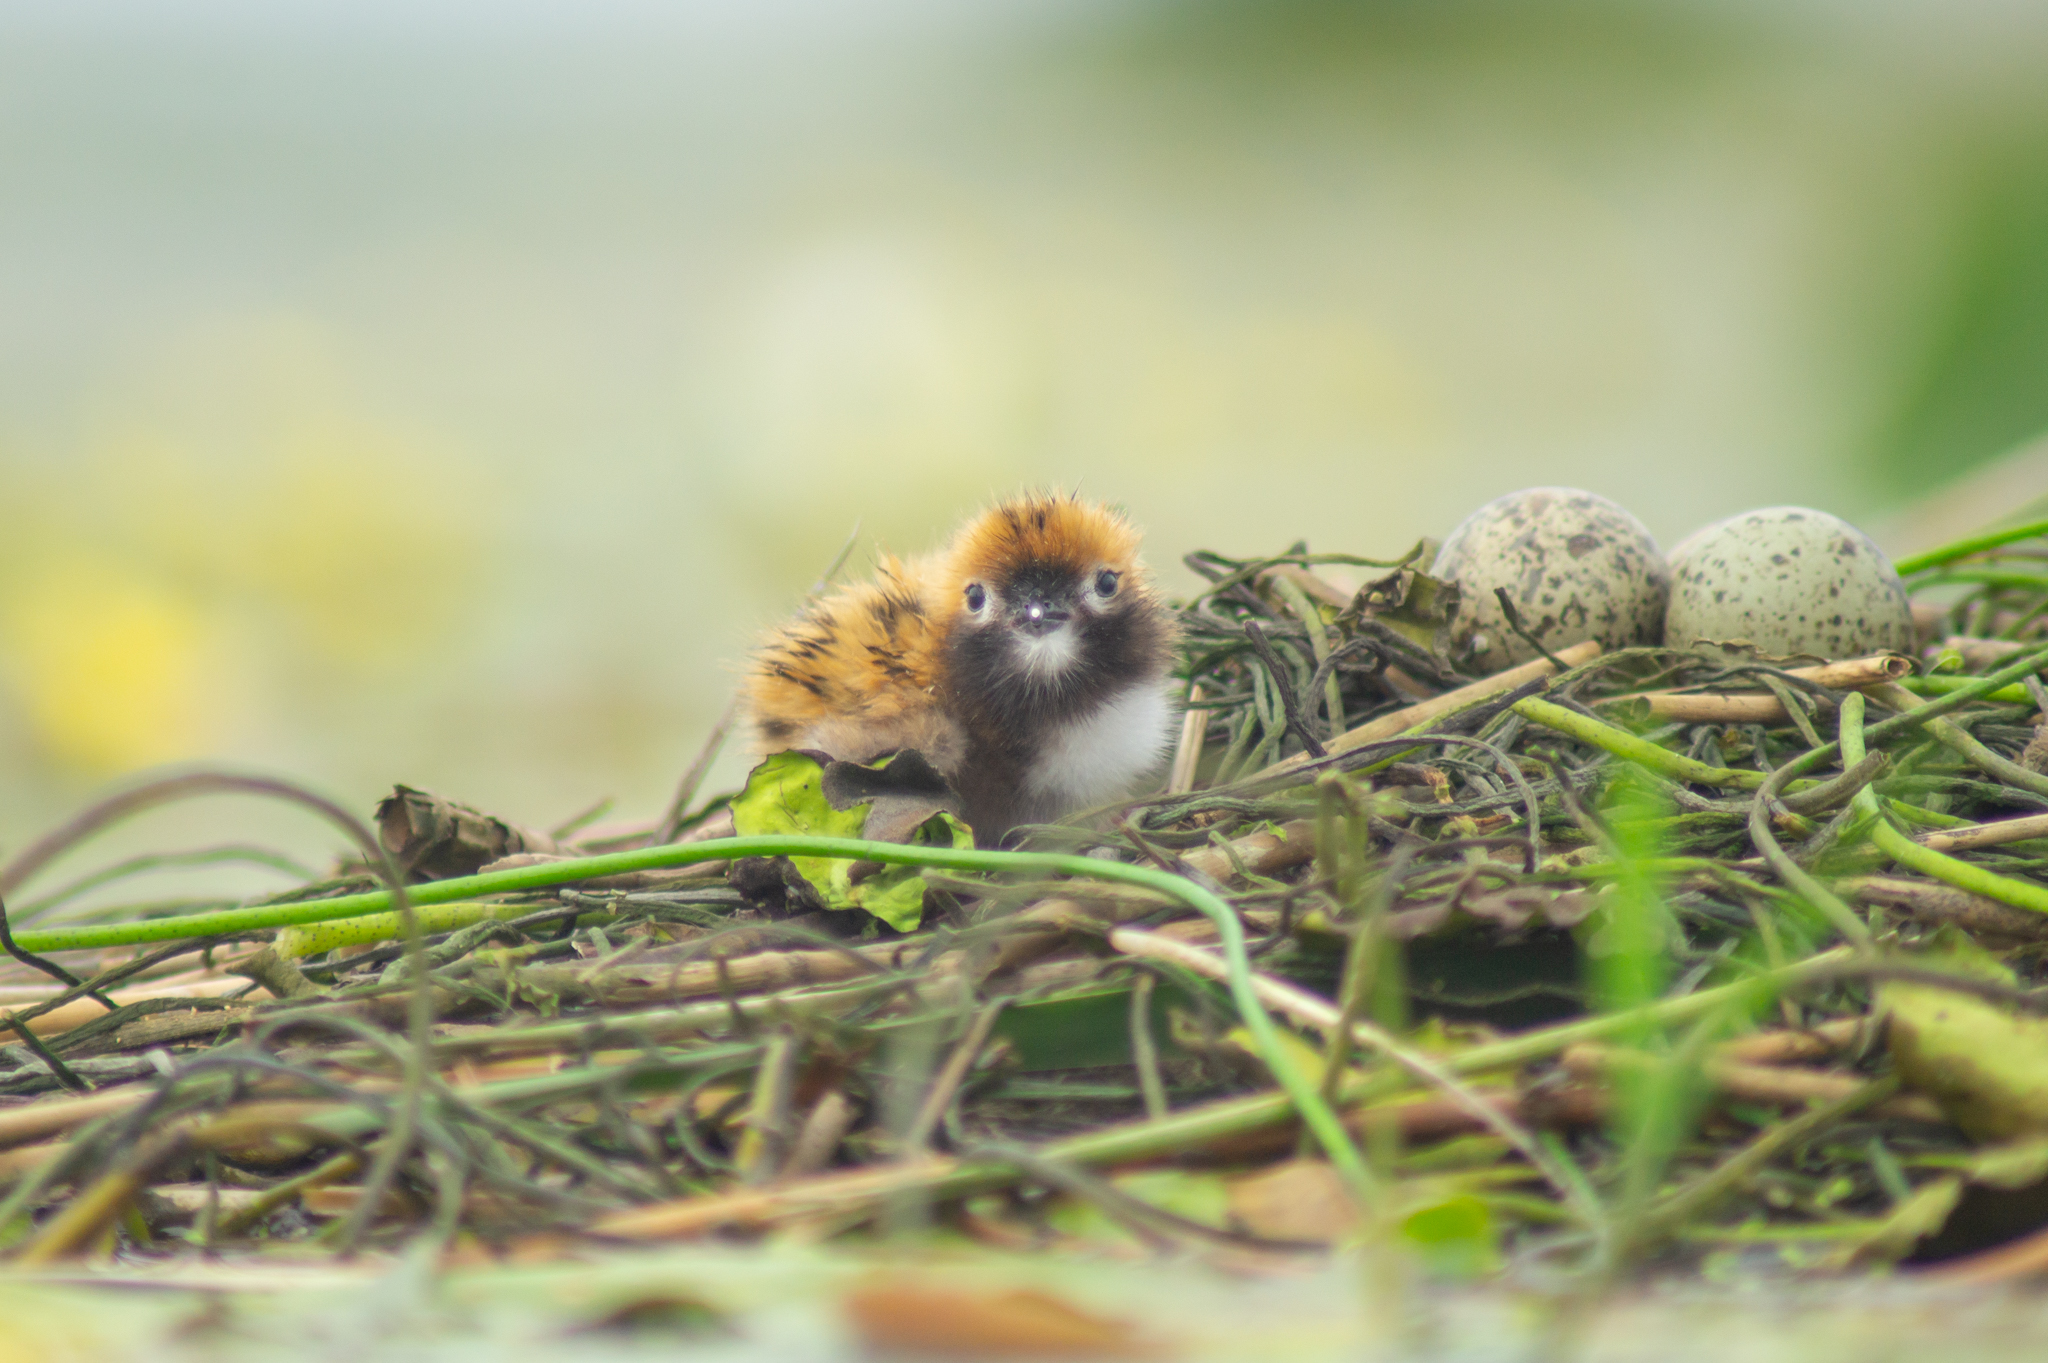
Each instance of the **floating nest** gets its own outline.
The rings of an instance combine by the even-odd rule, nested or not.
[[[0,1069],[0,1234],[18,1266],[83,1257],[343,1253],[427,1243],[453,1259],[798,1228],[813,1238],[939,1228],[999,1247],[1168,1246],[1236,1260],[1294,1258],[1362,1242],[1449,1276],[1690,1268],[1709,1258],[1806,1271],[1903,1262],[1953,1278],[1997,1279],[2048,1261],[2048,1034],[2038,981],[2048,929],[2048,692],[2048,543],[2037,526],[1907,563],[1924,650],[1843,660],[1770,658],[1742,648],[1567,648],[1493,677],[1465,677],[1434,639],[1442,608],[1413,567],[1291,553],[1252,562],[1192,555],[1209,588],[1182,607],[1189,714],[1166,790],[1030,834],[1016,852],[973,851],[916,762],[848,772],[800,756],[763,765],[744,792],[697,798],[716,735],[667,819],[542,832],[402,786],[366,822],[288,783],[193,772],[115,794],[19,855],[0,875],[12,912]],[[248,846],[122,862],[63,886],[38,873],[104,827],[166,801],[230,789],[296,802],[348,834],[355,848],[324,878]],[[261,862],[304,883],[248,905],[116,904],[129,878],[191,860]]]

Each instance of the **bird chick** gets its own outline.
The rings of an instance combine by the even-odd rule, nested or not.
[[[759,752],[805,747],[862,763],[905,747],[919,749],[952,784],[981,846],[994,846],[1017,824],[1043,822],[1125,795],[1163,760],[1174,717],[1167,681],[1176,641],[1174,628],[1137,555],[1138,533],[1120,513],[1069,495],[1045,494],[1008,499],[967,523],[940,553],[908,564],[884,557],[874,582],[846,587],[818,601],[769,637],[749,667],[744,693]]]

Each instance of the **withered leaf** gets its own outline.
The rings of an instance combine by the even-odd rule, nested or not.
[[[889,1280],[854,1289],[844,1298],[845,1311],[868,1349],[967,1358],[1082,1358],[1122,1359],[1159,1357],[1163,1351],[1156,1342],[1145,1340],[1129,1322],[1093,1315],[1047,1292],[1029,1288],[989,1292]]]

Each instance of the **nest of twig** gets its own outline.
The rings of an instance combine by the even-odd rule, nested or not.
[[[1005,1248],[1122,1238],[1238,1255],[1299,1255],[1358,1238],[1460,1274],[1531,1262],[1597,1272],[1742,1248],[1812,1266],[1939,1261],[1948,1275],[2007,1276],[2048,1255],[2048,1053],[2034,984],[2048,927],[2048,744],[2040,740],[2048,592],[2035,537],[1966,543],[1914,563],[1926,653],[1812,662],[1741,653],[1575,646],[1492,678],[1464,677],[1422,629],[1432,608],[1404,566],[1358,590],[1302,549],[1270,560],[1189,559],[1213,586],[1183,608],[1190,717],[1166,791],[1033,834],[1015,855],[872,843],[830,855],[923,867],[922,923],[902,933],[718,839],[726,796],[641,828],[534,830],[401,786],[369,826],[287,784],[197,773],[129,790],[79,816],[0,873],[14,910],[0,1091],[0,1230],[19,1264],[110,1252],[171,1255],[290,1243],[338,1253],[432,1237],[455,1252],[806,1228],[843,1236],[934,1220]],[[358,846],[335,874],[252,905],[108,904],[108,889],[164,860],[128,862],[71,887],[26,888],[54,855],[152,803],[227,787],[295,799],[347,830]],[[1138,1170],[1178,1169],[1209,1201],[1150,1197]],[[261,848],[193,854],[292,868]]]

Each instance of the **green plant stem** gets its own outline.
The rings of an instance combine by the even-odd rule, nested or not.
[[[2011,663],[1910,711],[1897,714],[1869,728],[1865,736],[1868,741],[1881,741],[1896,733],[1918,728],[1930,720],[1978,700],[1986,698],[2007,686],[2039,673],[2048,665],[2048,646],[2020,656]],[[1813,751],[1832,756],[1835,744],[1826,749]]]
[[[1442,1068],[1460,1076],[1505,1071],[1557,1053],[1573,1044],[1683,1022],[1725,1006],[1735,1013],[1766,1004],[1781,993],[1830,976],[1850,959],[1849,951],[1838,948],[1785,968],[1624,1011],[1606,1014],[1462,1049],[1437,1060]],[[1286,1117],[1291,1104],[1286,1095],[1268,1092],[1213,1101],[1177,1111],[1161,1119],[1128,1121],[1051,1141],[1034,1149],[1039,1159],[1089,1165],[1112,1165],[1187,1151],[1275,1125]],[[893,1167],[880,1177],[845,1174],[785,1185],[780,1204],[786,1212],[864,1213],[886,1198],[914,1190],[932,1198],[956,1197],[1001,1186],[1027,1171],[997,1159],[949,1159]],[[1339,1097],[1345,1105],[1375,1103],[1415,1086],[1416,1079],[1398,1066],[1346,1080]],[[535,1085],[534,1079],[504,1081],[477,1092],[477,1101],[504,1090]],[[639,1234],[598,1226],[598,1234]]]
[[[1961,726],[1945,718],[1936,718],[1926,724],[1930,735],[1985,773],[2007,785],[2037,794],[2048,795],[2048,776],[2027,769],[2001,756],[1987,747]],[[1866,688],[1866,694],[1896,711],[1909,711],[1927,704],[1925,700],[1895,683]]]
[[[709,840],[536,865],[410,887],[412,903],[442,903],[637,871],[754,856],[815,856],[992,873],[1019,872],[1082,877],[1142,886],[1170,896],[1207,917],[1217,928],[1228,964],[1232,997],[1264,1060],[1353,1193],[1369,1208],[1377,1198],[1376,1182],[1335,1114],[1294,1060],[1254,991],[1241,922],[1225,900],[1185,878],[1151,868],[1070,855],[925,847],[845,838],[767,835]],[[140,941],[192,934],[219,935],[336,919],[390,908],[390,895],[381,891],[310,903],[267,906],[127,925]],[[46,951],[110,944],[104,927],[49,931],[33,937]]]
[[[393,907],[388,890],[375,890],[321,899],[272,904],[128,922],[30,930],[16,938],[28,949],[46,951],[80,950],[204,936],[230,936],[391,911]],[[549,887],[633,871],[664,868],[735,855],[730,851],[705,854],[701,849],[714,845],[708,841],[531,865],[485,874],[410,885],[408,897],[414,906],[447,903]],[[730,849],[735,839],[716,843]]]
[[[1622,1035],[1638,1035],[1647,1029],[1688,1022],[1724,1006],[1760,1006],[1782,993],[1829,976],[1854,958],[1852,949],[1836,947],[1780,969],[1760,972],[1752,977],[1627,1009],[1603,1014],[1475,1045],[1443,1057],[1440,1064],[1458,1075],[1472,1075],[1511,1069],[1558,1053],[1572,1045]],[[1350,1101],[1376,1096],[1386,1084],[1368,1084],[1364,1092],[1347,1090],[1344,1096]]]
[[[1677,780],[1705,784],[1757,789],[1767,780],[1762,773],[1716,768],[1681,756],[1626,731],[1533,696],[1516,703],[1512,708],[1524,717]],[[1932,701],[1893,716],[1869,729],[1867,737],[1874,742],[1921,726],[2048,667],[2048,647],[2043,647]],[[1841,753],[1839,743],[1830,743],[1794,758],[1780,789],[1791,789],[1791,778],[1816,769]]]
[[[1320,668],[1327,660],[1330,650],[1326,627],[1319,611],[1300,586],[1285,577],[1277,576],[1270,580],[1274,590],[1302,623],[1312,649],[1316,666]],[[1332,739],[1344,732],[1346,726],[1340,691],[1340,680],[1334,672],[1325,679],[1324,695],[1329,735]],[[1304,703],[1312,703],[1310,698],[1303,697]]]
[[[277,940],[278,954],[291,958],[303,958],[340,947],[392,940],[403,935],[405,925],[396,913],[354,916],[313,925],[301,925],[286,929]],[[508,921],[533,913],[540,906],[530,903],[464,903],[422,906],[418,914],[422,934],[433,935],[456,931],[488,919]],[[599,910],[589,910],[603,922],[609,919]]]
[[[1850,952],[1838,948],[1789,966],[1625,1011],[1586,1018],[1477,1045],[1441,1057],[1437,1063],[1451,1073],[1468,1076],[1504,1072],[1559,1053],[1572,1045],[1690,1021],[1717,1009],[1760,1008],[1781,993],[1827,977],[1850,959]],[[1128,1121],[1059,1139],[1036,1148],[1039,1157],[1095,1165],[1120,1163],[1177,1153],[1273,1126],[1285,1118],[1292,1103],[1286,1095],[1270,1091],[1198,1104],[1155,1119]],[[495,1081],[459,1091],[465,1102],[494,1111],[514,1111],[547,1104],[637,1072],[667,1077],[670,1068],[637,1058],[615,1065],[593,1065],[550,1074]],[[900,1168],[900,1182],[871,1192],[877,1196],[912,1186],[934,1196],[953,1196],[1000,1185],[1021,1172],[998,1161],[975,1160]],[[1349,1077],[1339,1099],[1345,1105],[1379,1101],[1415,1087],[1417,1080],[1397,1065],[1376,1073]],[[383,1120],[375,1108],[343,1106],[306,1123],[340,1138],[360,1140],[372,1135]],[[579,1020],[525,1028],[507,1038],[564,1041],[590,1022]],[[723,1003],[667,1011],[693,1031],[714,1025],[727,1008]],[[878,988],[866,985],[811,992],[820,1002]]]
[[[1939,696],[1963,689],[1973,684],[1978,678],[1948,675],[1935,674],[1925,676],[1904,678],[1896,684],[1907,690],[1920,694]],[[1993,703],[2033,706],[2033,698],[2022,685],[2011,685],[1984,695],[1980,698]]]
[[[1841,740],[1808,750],[1779,767],[1760,786],[1748,820],[1752,840],[1778,874],[1834,923],[1852,942],[1867,944],[1868,932],[1841,901],[1789,859],[1777,843],[1769,827],[1769,806],[1779,791],[1789,788],[1794,779],[1839,759],[1846,768],[1854,768],[1866,754],[1863,744],[1918,729],[1951,711],[2048,667],[2048,647],[2043,647],[1947,695],[1897,714],[1865,730],[1861,726],[1863,700],[1860,693],[1852,693],[1857,718],[1853,725],[1845,717],[1840,726],[1845,737],[1854,729],[1857,738],[1853,755]],[[1866,785],[1861,796],[1876,799]]]
[[[1967,566],[1932,572],[1915,583],[1915,591],[1952,585],[2040,591],[2048,585],[2048,574],[2040,571],[2003,567],[1994,562],[1982,567]]]
[[[1548,701],[1532,697],[1517,702],[1510,708],[1527,719],[1681,782],[1754,789],[1766,780],[1763,773],[1714,767],[1680,755],[1621,729]]]
[[[2048,521],[2037,521],[1960,540],[1932,550],[1897,561],[1894,566],[1901,577],[1921,572],[2010,543],[2048,533]]]
[[[1874,792],[1867,787],[1858,792],[1851,805],[1869,821],[1867,835],[1872,843],[1897,863],[1955,887],[2022,909],[2048,913],[2048,888],[1999,874],[1920,844],[1898,830],[1882,812]],[[1839,721],[1844,761],[1860,760],[1866,739],[1862,723],[1866,703],[1861,695],[1853,693],[1844,700]]]
[[[599,876],[749,855],[836,855],[962,870],[1075,874],[1151,887],[1190,904],[1219,922],[1236,998],[1251,993],[1241,928],[1225,903],[1189,882],[1149,868],[1053,854],[985,852],[788,836],[704,841],[537,865],[412,887],[415,898],[431,903],[548,886]],[[1654,1024],[1669,1024],[1695,1017],[1733,997],[1754,995],[1759,1002],[1833,969],[1847,954],[1831,951],[1786,968],[1625,1012],[1610,1014],[1469,1048],[1443,1061],[1454,1073],[1469,1074],[1509,1068],[1558,1052],[1568,1045]],[[388,909],[387,892],[370,892],[341,899],[194,915],[174,931],[162,931],[175,920],[41,932],[30,940],[41,950],[60,950],[186,935],[219,935]],[[1294,1089],[1285,1096],[1260,1096],[1205,1108],[1182,1122],[1183,1114],[1145,1126],[1174,1140],[1196,1141],[1270,1123],[1296,1098]],[[1375,1078],[1343,1096],[1348,1102],[1403,1088],[1410,1082],[1399,1073]],[[1290,1073],[1307,1093],[1310,1106],[1335,1121],[1311,1083],[1283,1056],[1275,1078]],[[1254,995],[1246,1019],[1258,1037],[1256,1018],[1266,1022],[1265,1039],[1278,1041]],[[1095,1154],[1096,1137],[1075,1137],[1074,1158]],[[147,938],[106,938],[124,926],[149,932]],[[1105,1153],[1124,1150],[1116,1140],[1104,1140]]]
[[[1746,820],[1749,837],[1771,868],[1791,890],[1826,917],[1841,935],[1859,950],[1869,950],[1873,942],[1869,930],[1853,910],[1821,882],[1802,869],[1779,844],[1771,825],[1771,815],[1776,797],[1798,772],[1818,764],[1815,755],[1822,749],[1814,749],[1772,772],[1755,794]],[[1860,764],[1843,757],[1845,768],[1852,770]],[[1831,755],[1842,746],[1830,743],[1825,751]]]
[[[1874,844],[1899,864],[1954,886],[2020,908],[2048,914],[2048,889],[1989,871],[1976,865],[1933,850],[1903,835],[1887,821],[1881,820],[1870,827],[1869,836]]]

